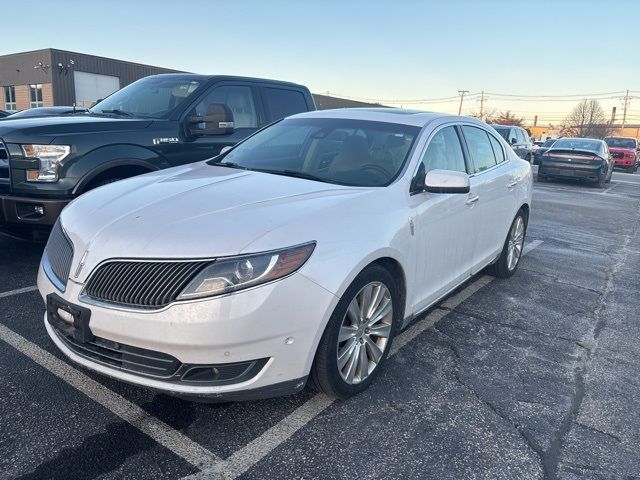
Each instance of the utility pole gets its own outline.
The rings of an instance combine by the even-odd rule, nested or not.
[[[624,102],[623,115],[621,129],[620,135],[624,135],[624,130],[626,121],[627,111],[629,100],[629,90],[626,90],[626,93],[624,98]]]
[[[480,104],[480,120],[483,121],[484,119],[484,104],[485,100],[484,91],[482,91],[481,94],[481,96],[479,100]]]
[[[461,114],[464,95],[470,92],[467,90],[458,90],[458,92],[460,96],[460,101],[458,113],[459,117]]]

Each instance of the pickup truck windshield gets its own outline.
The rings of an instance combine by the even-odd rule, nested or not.
[[[636,142],[634,139],[622,138],[609,137],[604,139],[608,146],[614,148],[621,148],[636,149]]]
[[[168,117],[174,109],[192,95],[195,90],[200,86],[200,81],[176,77],[148,77],[137,81],[119,90],[90,109],[91,114],[110,114],[125,117],[135,117],[161,119]]]
[[[420,129],[413,126],[382,122],[347,119],[313,118],[295,118],[284,120],[265,129],[243,142],[222,157],[216,157],[210,164],[301,178],[322,182],[342,185],[375,187],[388,185],[397,177],[403,166]]]

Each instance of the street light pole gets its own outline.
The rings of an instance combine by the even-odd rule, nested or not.
[[[470,92],[467,90],[458,90],[458,92],[460,96],[460,102],[459,106],[458,115],[459,117],[461,115],[463,99],[465,95],[466,94]]]

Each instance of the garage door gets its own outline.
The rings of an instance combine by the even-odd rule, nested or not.
[[[84,72],[78,71],[74,71],[74,78],[76,105],[80,107],[90,107],[99,99],[103,99],[120,88],[119,77]]]

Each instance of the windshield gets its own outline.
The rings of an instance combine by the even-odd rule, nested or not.
[[[148,77],[137,81],[116,92],[90,109],[90,113],[105,114],[113,114],[117,115],[159,119],[168,117],[173,110],[190,96],[199,87],[201,82],[197,80],[187,79],[183,77]]]
[[[552,146],[556,141],[556,139],[547,139],[542,146],[547,148]]]
[[[609,137],[604,139],[609,147],[618,148],[623,148],[636,149],[636,142],[634,139],[624,138]]]
[[[584,150],[596,152],[599,151],[601,145],[600,141],[596,140],[585,139],[575,138],[568,138],[564,139],[559,139],[554,143],[553,148],[556,149],[571,149]]]
[[[234,167],[304,178],[323,182],[354,186],[386,186],[394,180],[402,168],[420,128],[399,124],[347,119],[306,118],[284,120],[265,129],[241,143],[222,158],[218,157],[209,163],[219,162]]]
[[[509,137],[508,139],[510,128],[502,127],[494,127],[496,126],[492,127],[507,141],[509,141]]]

